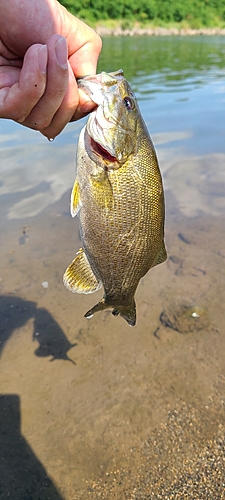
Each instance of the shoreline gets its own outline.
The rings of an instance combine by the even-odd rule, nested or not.
[[[119,26],[114,28],[110,28],[100,25],[95,26],[95,31],[101,36],[172,36],[195,36],[208,35],[206,36],[220,35],[225,36],[225,28],[207,28],[195,29],[187,28],[185,29],[156,27],[156,28],[147,27],[147,28],[134,27],[130,29],[123,29]]]

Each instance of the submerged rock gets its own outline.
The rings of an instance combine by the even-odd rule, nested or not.
[[[177,305],[171,306],[163,310],[160,316],[160,321],[163,325],[181,333],[187,333],[202,330],[208,328],[209,324],[209,320],[208,315],[206,310],[196,305],[184,304],[185,303]]]

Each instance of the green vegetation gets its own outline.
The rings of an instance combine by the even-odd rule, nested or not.
[[[225,0],[81,0],[60,0],[60,3],[64,5],[68,10],[78,17],[85,20],[93,25],[100,21],[117,20],[121,20],[129,26],[136,22],[143,24],[149,23],[155,26],[171,26],[178,23],[187,27],[197,28],[206,27],[225,26]]]

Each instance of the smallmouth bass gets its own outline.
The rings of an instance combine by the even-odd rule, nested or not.
[[[140,112],[134,93],[123,75],[123,70],[111,73],[104,73],[85,77],[79,80],[78,85],[97,105],[96,109],[90,114],[86,124],[80,133],[77,152],[77,173],[71,196],[71,216],[79,215],[82,246],[75,258],[65,272],[63,279],[65,285],[70,291],[80,293],[93,293],[103,285],[104,293],[103,299],[86,313],[85,317],[90,318],[95,312],[110,308],[115,316],[120,315],[133,327],[136,322],[136,307],[134,297],[140,279],[153,267],[165,261],[167,256],[164,243],[164,221],[165,213],[162,180],[154,147]]]

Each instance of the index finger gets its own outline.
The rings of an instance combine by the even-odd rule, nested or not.
[[[36,44],[29,48],[25,55],[22,69],[17,73],[18,79],[16,78],[15,67],[13,76],[11,71],[5,75],[9,77],[14,77],[14,83],[12,79],[11,86],[1,87],[0,98],[0,117],[12,119],[21,123],[23,122],[30,113],[32,109],[40,99],[45,90],[46,84],[46,72],[45,70],[47,62],[47,49],[46,45]]]

